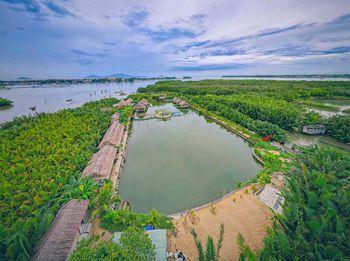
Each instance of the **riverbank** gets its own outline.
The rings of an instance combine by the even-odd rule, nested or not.
[[[193,109],[208,118],[212,120],[221,126],[237,135],[250,143],[250,144],[255,145],[256,142],[248,135],[239,130],[238,129],[231,126],[230,126],[220,119],[219,118],[208,113],[202,109],[198,107],[193,105],[194,104],[189,104],[190,108]]]

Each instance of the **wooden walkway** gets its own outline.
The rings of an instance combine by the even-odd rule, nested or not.
[[[125,131],[123,136],[122,141],[118,149],[118,153],[116,157],[117,159],[113,167],[110,179],[112,181],[113,187],[113,191],[118,194],[120,180],[121,172],[125,159],[126,151],[128,136],[129,128],[131,123],[131,119],[129,119],[129,123]]]
[[[143,121],[155,119],[158,118],[154,115],[156,114],[146,114],[146,116],[142,118],[133,117],[135,118],[132,120],[137,121]],[[171,117],[175,117],[184,116],[184,114],[180,112],[172,112],[171,115],[172,113]]]

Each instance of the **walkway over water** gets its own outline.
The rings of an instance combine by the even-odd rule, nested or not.
[[[151,114],[146,114],[145,116],[141,118],[139,117],[135,117],[134,120],[137,121],[141,121],[150,120],[158,118],[158,117],[156,117],[156,113],[149,113]],[[183,116],[185,115],[181,112],[171,112],[171,117],[178,117]],[[159,119],[163,119],[161,118],[159,118]]]

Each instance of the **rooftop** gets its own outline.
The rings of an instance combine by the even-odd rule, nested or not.
[[[99,146],[99,148],[101,148],[106,145],[108,145],[116,147],[120,145],[124,132],[124,126],[122,125],[118,122],[113,122],[108,129],[103,138]]]
[[[83,175],[84,177],[88,176],[92,177],[96,180],[100,180],[109,179],[117,150],[115,147],[108,145],[104,145],[99,151],[95,153],[90,161],[83,171]]]
[[[32,259],[36,261],[46,261],[48,260],[53,261],[68,260],[70,253],[74,250],[77,240],[79,240],[80,234],[79,230],[81,221],[82,221],[86,213],[88,207],[89,201],[85,200],[78,201],[74,199],[61,207],[56,216],[54,220],[45,234],[39,243],[37,250],[35,254]]]

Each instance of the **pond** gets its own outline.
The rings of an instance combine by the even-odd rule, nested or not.
[[[26,115],[33,115],[34,113],[29,107],[36,107],[36,112],[53,112],[65,108],[72,108],[80,106],[87,102],[110,97],[123,98],[127,96],[120,96],[120,90],[126,94],[135,93],[139,87],[144,87],[155,82],[154,80],[145,80],[143,81],[124,82],[112,83],[82,84],[74,84],[58,86],[54,85],[39,86],[35,87],[20,85],[14,86],[8,89],[0,89],[0,97],[9,99],[14,102],[14,106],[2,107],[0,109],[0,123],[10,121],[15,117]]]
[[[144,213],[156,208],[160,213],[171,214],[210,202],[233,190],[238,182],[243,182],[256,175],[261,168],[252,157],[252,149],[248,143],[214,123],[208,121],[203,117],[189,110],[184,116],[174,117],[166,121],[156,120],[134,121],[131,135],[129,139],[126,155],[126,163],[121,178],[119,190],[122,198],[131,202],[135,211]],[[155,110],[164,109],[174,112],[179,112],[172,104],[161,106],[151,107],[148,113],[154,113]]]
[[[350,156],[350,146],[332,137],[324,135],[317,135],[313,136],[300,133],[290,133],[288,137],[287,145],[291,146],[294,144],[301,146],[319,145],[321,147],[325,147],[332,148],[336,150],[346,154]]]
[[[335,115],[348,115],[350,114],[346,111],[350,109],[350,99],[339,99],[333,98],[335,99],[328,99],[320,98],[318,99],[313,99],[317,102],[322,103],[326,105],[330,105],[337,106],[339,109],[340,110],[336,112],[323,109],[321,109],[309,108],[310,111],[314,111],[320,114],[322,117],[329,118]]]

